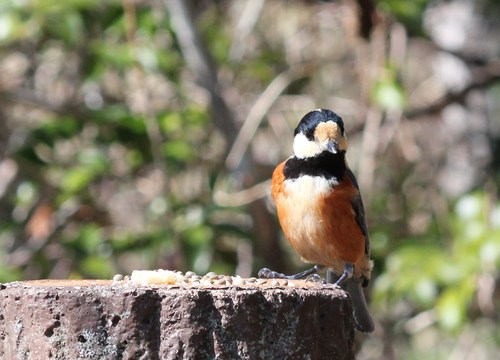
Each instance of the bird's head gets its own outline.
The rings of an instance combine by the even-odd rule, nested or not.
[[[299,158],[307,158],[315,156],[325,151],[335,154],[345,153],[347,149],[347,141],[344,130],[344,124],[342,118],[332,111],[324,109],[317,109],[306,114],[301,120],[295,130],[294,135],[294,141],[293,148],[295,156]]]

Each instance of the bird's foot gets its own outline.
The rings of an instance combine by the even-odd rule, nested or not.
[[[293,275],[286,275],[282,273],[276,272],[266,268],[261,269],[258,273],[258,277],[261,278],[266,278],[271,279],[276,278],[294,280],[301,279],[307,276],[314,274],[318,276],[319,277],[320,276],[316,274],[322,267],[318,265],[317,265],[312,268]]]
[[[344,267],[344,270],[342,274],[334,284],[336,286],[342,287],[340,286],[345,283],[348,279],[352,278],[354,274],[354,265],[350,263],[346,263]]]
[[[285,279],[289,277],[288,276],[282,273],[276,272],[271,270],[267,268],[261,268],[263,269],[259,270],[258,275],[259,278],[265,278],[270,279],[281,278]]]

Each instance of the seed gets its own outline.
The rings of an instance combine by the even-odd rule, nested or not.
[[[232,284],[237,286],[244,285],[246,282],[240,277],[234,277],[232,280]]]

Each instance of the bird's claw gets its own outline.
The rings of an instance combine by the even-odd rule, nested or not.
[[[263,269],[259,270],[258,275],[259,278],[265,278],[269,279],[274,278],[286,278],[286,275],[271,270],[267,268],[261,268]]]
[[[307,281],[308,281],[320,284],[324,284],[325,282],[325,281],[320,275],[316,274],[313,274],[309,276],[304,280]]]
[[[317,265],[316,264],[313,268],[291,275],[286,275],[282,273],[276,272],[266,268],[261,269],[258,273],[258,277],[261,278],[266,278],[271,279],[271,278],[295,280],[304,278],[305,277],[315,273],[322,268],[321,266]]]

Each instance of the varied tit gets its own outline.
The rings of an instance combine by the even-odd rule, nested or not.
[[[343,120],[331,110],[318,109],[310,112],[303,117],[294,132],[293,155],[277,166],[272,175],[272,196],[276,204],[279,221],[287,240],[304,261],[315,264],[313,268],[297,274],[289,276],[263,268],[259,273],[259,277],[298,279],[315,273],[322,268],[327,268],[327,280],[342,287],[350,293],[356,326],[359,331],[371,332],[375,329],[363,295],[362,286],[367,286],[370,278],[373,265],[370,259],[370,246],[363,205],[357,182],[345,159],[348,144],[346,139]]]

